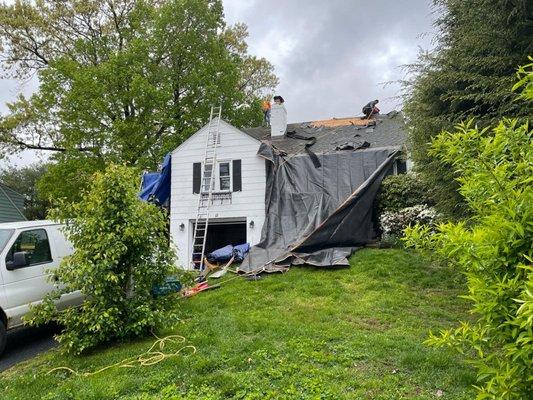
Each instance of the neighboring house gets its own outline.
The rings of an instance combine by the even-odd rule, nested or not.
[[[271,146],[289,157],[308,154],[305,145],[309,142],[282,135],[271,137],[271,128],[265,127],[239,129],[221,119],[220,124],[220,140],[217,151],[217,165],[214,176],[215,183],[206,244],[206,253],[229,244],[235,245],[247,242],[253,245],[260,241],[263,224],[265,220],[265,192],[268,169],[272,167],[271,162],[259,155],[258,151],[262,141],[267,141]],[[196,216],[207,130],[207,124],[172,152],[170,210],[170,229],[171,239],[178,251],[179,265],[190,269],[194,226]],[[288,124],[286,131],[315,137],[317,141],[309,148],[316,154],[370,147],[374,148],[387,147],[405,147],[406,133],[403,117],[397,111],[384,115],[380,115],[370,122],[357,117],[336,119],[293,124]],[[405,172],[408,166],[405,161],[396,160],[393,173]]]
[[[18,193],[1,183],[0,184],[0,223],[7,222],[24,221],[26,219],[23,213],[24,207],[24,197]]]

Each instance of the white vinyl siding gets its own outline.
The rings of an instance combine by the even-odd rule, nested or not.
[[[259,240],[265,212],[265,190],[266,176],[264,159],[256,155],[260,142],[250,137],[233,126],[221,121],[220,143],[217,150],[217,158],[219,162],[215,170],[215,191],[220,190],[220,163],[229,162],[230,184],[230,192],[233,188],[232,175],[232,160],[241,160],[242,190],[238,192],[231,192],[231,203],[225,201],[221,203],[216,201],[210,206],[210,215],[213,220],[229,220],[238,219],[247,221],[247,239],[250,244],[256,244]],[[184,267],[189,268],[190,248],[192,244],[191,221],[195,220],[199,195],[192,193],[193,183],[193,163],[202,163],[205,149],[206,128],[204,127],[172,152],[172,160],[170,230],[173,244],[177,247],[178,257],[178,264]],[[254,221],[253,227],[250,227],[250,221]],[[180,230],[181,223],[185,227]]]

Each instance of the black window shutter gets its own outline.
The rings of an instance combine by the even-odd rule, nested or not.
[[[233,191],[235,192],[242,191],[242,183],[241,164],[241,160],[233,160]]]
[[[197,194],[200,193],[201,177],[201,163],[193,163],[193,193]]]

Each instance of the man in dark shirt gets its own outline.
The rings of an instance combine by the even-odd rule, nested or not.
[[[371,101],[364,106],[362,110],[366,118],[370,118],[372,115],[379,114],[380,109],[376,106],[379,102],[379,100],[375,99],[377,100]]]

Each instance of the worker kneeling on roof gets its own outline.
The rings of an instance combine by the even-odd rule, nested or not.
[[[377,100],[371,101],[368,103],[363,107],[362,111],[366,118],[370,118],[372,115],[379,114],[380,111],[378,107],[376,106],[379,102],[379,100],[375,99]]]

